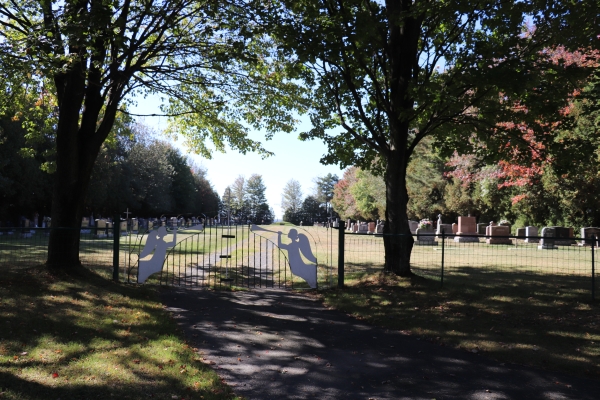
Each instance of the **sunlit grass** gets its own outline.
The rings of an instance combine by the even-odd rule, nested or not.
[[[5,399],[62,398],[117,398],[140,399],[153,398],[204,399],[229,399],[234,397],[229,389],[210,368],[204,366],[199,356],[176,334],[177,328],[157,298],[156,290],[146,287],[134,288],[112,283],[88,272],[77,278],[51,275],[42,267],[25,270],[5,270],[0,281],[0,396]]]

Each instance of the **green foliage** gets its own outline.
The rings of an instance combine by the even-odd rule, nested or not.
[[[432,138],[425,138],[415,149],[415,153],[410,162],[407,168],[407,177],[406,182],[409,199],[407,209],[409,218],[416,220],[427,219],[437,219],[437,215],[441,213],[446,214],[447,208],[444,202],[447,188],[447,180],[444,176],[446,160],[439,156],[433,149],[431,145]]]
[[[16,226],[21,215],[31,219],[36,211],[41,216],[49,216],[53,181],[53,177],[42,170],[47,163],[47,158],[43,156],[52,145],[50,140],[33,142],[28,142],[26,131],[20,120],[14,118],[15,112],[12,108],[5,108],[5,114],[0,114],[0,224]],[[21,151],[25,148],[29,151]]]
[[[298,212],[302,206],[302,191],[300,183],[294,179],[290,179],[284,187],[282,195],[282,202],[281,206],[287,213],[289,209],[288,215],[292,215]],[[284,222],[289,220],[284,217]]]

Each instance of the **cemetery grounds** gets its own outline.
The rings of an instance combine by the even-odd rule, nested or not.
[[[337,230],[315,227],[293,227],[308,236],[318,261],[319,288],[331,290],[307,291],[308,295],[319,296],[328,306],[341,309],[358,318],[443,346],[452,346],[510,363],[518,363],[600,379],[600,319],[597,300],[591,301],[591,251],[589,247],[561,246],[556,250],[538,250],[536,245],[513,238],[513,245],[488,245],[484,243],[455,243],[450,237],[434,246],[413,246],[411,258],[412,271],[417,275],[406,279],[383,272],[383,244],[381,236],[345,234],[345,290],[337,290]],[[249,274],[236,265],[264,250],[248,246],[252,234],[241,234],[229,242],[217,240],[194,240],[198,232],[178,232],[178,246],[172,250],[169,263],[172,273],[166,281],[157,274],[149,280],[149,284],[190,284],[190,281],[174,279],[179,274],[187,275],[199,261],[190,257],[210,257],[213,274],[195,285],[234,290],[243,290]],[[106,245],[82,242],[82,260],[94,271],[107,278],[112,274],[112,239],[106,239]],[[121,281],[129,269],[131,281],[135,281],[135,267],[139,250],[145,242],[145,236],[121,237]],[[272,277],[278,276],[284,287],[309,289],[300,279],[290,276],[288,264],[280,262],[273,268]],[[269,225],[268,230],[284,232],[282,239],[286,243],[290,226]],[[220,237],[219,228],[207,228],[199,237]],[[271,232],[260,232],[262,238],[276,244],[278,234]],[[219,260],[217,254],[226,251],[233,257]],[[275,279],[258,280],[260,284],[273,284]],[[442,281],[441,267],[442,253],[444,257],[444,272]],[[273,261],[282,254],[264,261]],[[233,281],[224,282],[226,275]],[[45,251],[40,243],[40,253]]]

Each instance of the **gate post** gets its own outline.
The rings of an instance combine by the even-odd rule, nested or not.
[[[344,288],[344,256],[345,226],[345,221],[340,221],[338,229],[338,288]]]
[[[113,280],[118,283],[119,277],[119,255],[120,233],[120,215],[116,214],[113,218]]]

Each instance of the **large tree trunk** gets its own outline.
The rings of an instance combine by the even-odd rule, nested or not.
[[[56,134],[56,147],[57,153],[55,179],[52,202],[51,221],[51,229],[48,248],[47,267],[66,270],[80,268],[79,253],[80,230],[85,198],[96,157],[114,119],[114,113],[112,109],[105,112],[102,126],[107,125],[109,128],[97,129],[98,118],[102,105],[97,86],[86,86],[85,62],[79,62],[69,72],[55,76],[59,103],[59,116]]]
[[[384,228],[385,270],[401,276],[408,276],[412,275],[410,267],[410,258],[414,240],[410,231],[407,213],[408,193],[406,187],[406,163],[403,158],[403,154],[393,154],[401,152],[391,152],[388,162],[385,176],[386,190],[386,222]]]
[[[408,194],[406,186],[406,172],[410,153],[408,145],[409,133],[409,115],[413,112],[414,100],[410,93],[410,83],[418,73],[418,44],[422,17],[412,14],[414,0],[386,0],[386,7],[389,24],[388,40],[390,63],[390,108],[388,112],[389,133],[390,137],[389,146],[383,155],[388,163],[385,174],[386,190],[386,221],[384,229],[385,263],[386,270],[402,276],[411,276],[410,257],[414,241],[411,234],[407,214]]]

